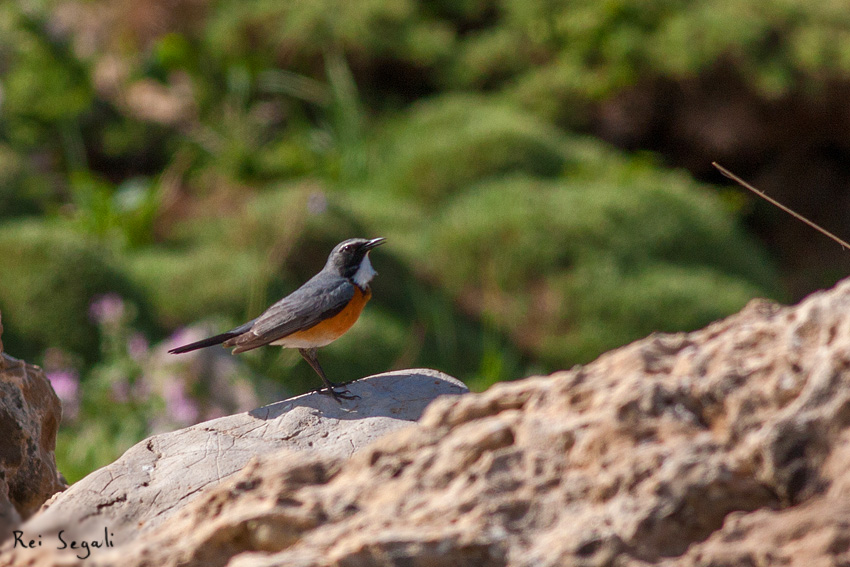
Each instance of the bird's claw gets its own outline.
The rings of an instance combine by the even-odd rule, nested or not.
[[[332,395],[336,401],[341,402],[341,400],[352,400],[361,399],[360,395],[353,394],[346,388],[339,390],[335,389],[343,386],[334,384],[332,387],[324,387],[317,390],[319,393]]]

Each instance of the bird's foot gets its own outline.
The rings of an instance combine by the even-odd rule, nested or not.
[[[360,395],[353,394],[346,388],[344,388],[345,384],[339,384],[331,383],[330,385],[317,389],[316,391],[323,394],[331,394],[337,402],[341,402],[343,400],[350,400],[361,399]],[[338,388],[342,388],[342,390],[337,390]]]

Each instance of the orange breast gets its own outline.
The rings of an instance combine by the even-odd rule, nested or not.
[[[367,289],[365,293],[361,291],[359,287],[355,286],[354,296],[345,308],[333,317],[326,319],[307,329],[293,333],[270,344],[293,348],[308,348],[324,346],[340,337],[352,327],[359,317],[363,308],[371,297],[371,290]]]

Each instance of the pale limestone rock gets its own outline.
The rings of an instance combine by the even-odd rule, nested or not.
[[[108,527],[112,539],[117,545],[134,538],[160,524],[205,490],[216,486],[241,469],[254,457],[275,454],[277,459],[293,459],[296,452],[346,458],[382,435],[408,425],[419,418],[426,405],[439,395],[465,393],[467,388],[460,382],[438,371],[419,369],[393,372],[368,377],[348,385],[349,390],[361,398],[339,403],[327,394],[311,393],[250,411],[205,422],[180,430],[154,436],[135,445],[115,462],[87,476],[56,498],[37,516],[23,526],[22,530],[47,536],[65,529],[65,539],[102,538],[104,527]],[[293,455],[280,453],[284,448]]]

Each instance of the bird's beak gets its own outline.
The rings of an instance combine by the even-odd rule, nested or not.
[[[363,244],[363,249],[367,250],[367,251],[380,245],[384,243],[387,239],[380,237],[371,240]]]

